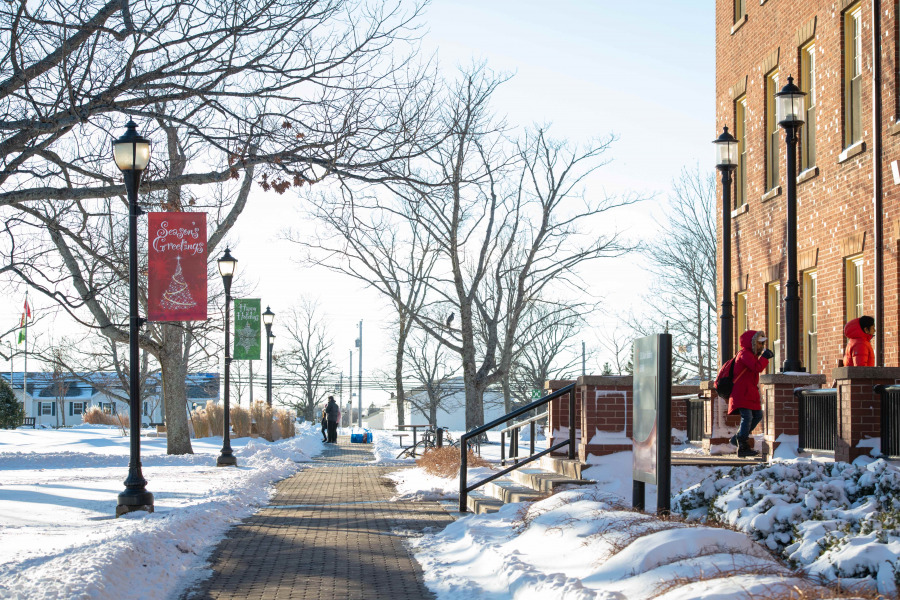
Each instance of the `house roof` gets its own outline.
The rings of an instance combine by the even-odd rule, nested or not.
[[[105,388],[123,390],[122,382],[118,374],[111,372],[102,372],[70,374],[63,378],[63,392],[66,398],[81,398],[88,399]],[[219,373],[193,373],[187,375],[187,398],[192,399],[216,399],[219,395]],[[51,372],[27,372],[27,393],[34,398],[58,398],[60,389]],[[25,372],[0,373],[0,377],[10,383],[14,389],[22,389],[25,377]],[[160,381],[158,375],[149,376],[144,386],[151,388],[150,394],[158,396],[160,389]]]

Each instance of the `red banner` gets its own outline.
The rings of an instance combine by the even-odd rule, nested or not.
[[[207,259],[206,214],[197,212],[171,212],[167,213],[149,213],[148,256],[148,321],[186,321],[207,319]]]

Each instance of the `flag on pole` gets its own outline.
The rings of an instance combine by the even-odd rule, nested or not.
[[[26,297],[24,305],[24,312],[23,316],[29,318],[31,317],[31,313],[27,298],[28,297]]]
[[[23,313],[20,322],[20,329],[17,343],[20,344],[25,340],[25,333],[26,315],[27,314]]]

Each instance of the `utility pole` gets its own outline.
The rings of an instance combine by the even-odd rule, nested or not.
[[[359,350],[359,365],[358,388],[358,427],[362,429],[362,327],[363,321],[360,319],[359,326],[359,337],[357,341],[357,346]]]
[[[352,411],[353,379],[353,352],[352,348],[349,352],[350,356],[349,380],[348,391],[348,402],[347,406],[349,407],[348,416],[348,424],[351,424]]]
[[[583,378],[586,374],[586,352],[585,343],[586,342],[582,341],[582,376]]]
[[[252,360],[249,361],[249,404],[251,408],[253,405],[253,377]]]

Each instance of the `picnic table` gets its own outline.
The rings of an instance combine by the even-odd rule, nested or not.
[[[404,429],[411,428],[413,432],[413,443],[411,447],[415,448],[417,441],[417,433],[418,429],[423,428],[428,428],[432,426],[429,424],[410,424],[406,425],[398,425],[398,429]],[[415,452],[413,452],[413,456],[415,456]],[[401,442],[403,441],[401,436]]]

